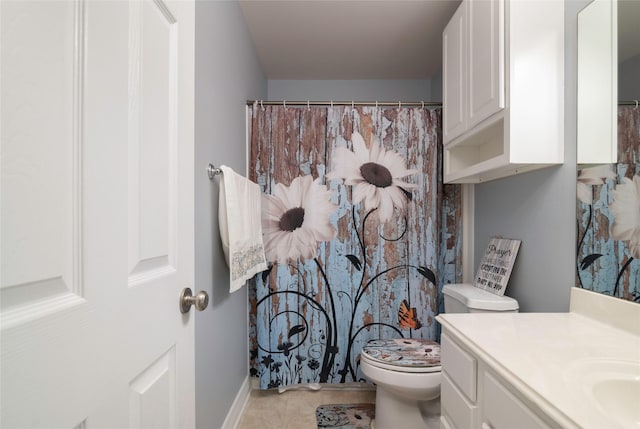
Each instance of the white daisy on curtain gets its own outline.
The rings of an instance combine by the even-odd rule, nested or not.
[[[583,285],[580,271],[588,269],[593,264],[600,259],[603,255],[599,253],[592,253],[585,255],[581,260],[580,255],[582,250],[582,246],[592,225],[593,213],[593,186],[597,186],[604,185],[606,181],[611,179],[615,180],[617,176],[613,170],[611,165],[599,165],[599,166],[584,168],[579,171],[577,179],[577,196],[578,200],[587,205],[588,214],[587,221],[584,231],[578,242],[578,254],[577,263],[578,269],[577,274],[577,278],[581,286]],[[605,187],[604,192],[607,192]]]
[[[308,175],[294,178],[290,186],[277,184],[273,195],[263,195],[262,222],[266,256],[268,261],[284,263],[295,261],[299,258],[306,259],[314,258],[317,254],[318,243],[331,240],[336,237],[337,231],[330,221],[331,214],[339,207],[331,202],[332,192],[320,183],[320,179],[313,180],[312,176]]]
[[[333,170],[327,174],[327,179],[344,179],[344,184],[354,186],[352,202],[355,205],[363,201],[366,211],[377,209],[380,222],[385,222],[393,218],[394,207],[402,213],[406,210],[409,190],[415,189],[417,185],[403,181],[402,178],[417,173],[416,169],[407,169],[404,158],[394,151],[386,151],[379,140],[373,136],[368,148],[361,133],[353,132],[352,137],[353,151],[343,147],[337,148],[333,157]]]
[[[611,234],[613,238],[617,240],[628,241],[630,252],[633,258],[640,259],[640,175],[635,175],[632,180],[625,177],[623,183],[617,185],[613,193],[613,200],[610,207],[614,219],[611,228]]]
[[[595,167],[583,168],[579,173],[577,179],[577,195],[578,199],[586,204],[590,204],[593,202],[592,187],[594,185],[603,185],[607,179],[616,179],[616,173],[612,169],[610,165],[601,165]]]

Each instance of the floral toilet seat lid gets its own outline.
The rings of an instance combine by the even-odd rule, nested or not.
[[[405,367],[423,367],[440,366],[440,346],[436,341],[420,339],[387,339],[371,340],[363,347],[362,352],[371,358],[382,363]]]

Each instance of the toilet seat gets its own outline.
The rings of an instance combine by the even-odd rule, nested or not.
[[[420,339],[402,339],[389,339],[371,340],[362,348],[361,358],[370,364],[377,367],[397,372],[420,373],[440,372],[440,345],[435,341]]]

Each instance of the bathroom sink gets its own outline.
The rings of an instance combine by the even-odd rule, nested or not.
[[[596,408],[607,419],[612,422],[616,422],[620,427],[640,429],[640,379],[640,361],[609,359],[585,359],[574,362],[570,368],[569,375],[573,383],[580,383],[582,393],[587,404]]]
[[[627,427],[635,427],[640,428],[640,374],[634,378],[605,380],[598,382],[593,385],[593,392],[596,402],[615,420]]]

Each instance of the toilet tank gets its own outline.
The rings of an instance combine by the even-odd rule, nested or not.
[[[486,291],[469,284],[448,284],[443,287],[445,309],[445,313],[470,313],[493,312],[518,312],[519,306],[517,300],[507,296],[500,296]]]

